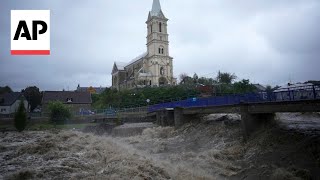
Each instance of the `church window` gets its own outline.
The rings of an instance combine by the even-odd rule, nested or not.
[[[160,46],[158,50],[159,52],[159,54],[164,54],[164,47],[162,46]]]
[[[152,25],[150,26],[151,32],[152,34],[153,28],[152,30]]]
[[[162,25],[160,21],[159,24],[159,32],[162,32]]]
[[[164,68],[162,66],[160,69],[160,75],[164,75]]]
[[[150,79],[150,87],[152,85],[152,81]]]
[[[146,85],[146,80],[144,80],[144,85]]]

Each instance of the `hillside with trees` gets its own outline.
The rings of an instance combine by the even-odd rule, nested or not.
[[[145,106],[153,104],[157,104],[166,102],[177,101],[189,98],[198,97],[202,95],[202,87],[211,87],[208,89],[211,89],[210,96],[222,96],[228,94],[241,94],[246,93],[255,92],[256,89],[254,85],[249,82],[251,81],[244,79],[239,81],[235,81],[238,77],[234,74],[219,71],[216,77],[211,78],[203,77],[199,77],[196,73],[191,77],[184,73],[179,76],[181,82],[176,86],[149,87],[118,91],[114,89],[109,88],[100,95],[95,94],[92,96],[93,102],[93,106],[97,109],[103,109],[111,107],[116,108],[123,108]]]

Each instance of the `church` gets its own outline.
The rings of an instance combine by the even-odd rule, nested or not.
[[[173,77],[173,58],[169,54],[169,44],[167,28],[167,24],[168,20],[162,11],[161,6],[159,0],[153,0],[152,10],[149,13],[148,18],[146,22],[147,26],[147,51],[127,63],[121,62],[115,62],[113,66],[112,73],[112,88],[119,90],[126,89],[139,88],[148,86],[153,87],[168,85],[176,85],[176,78]]]

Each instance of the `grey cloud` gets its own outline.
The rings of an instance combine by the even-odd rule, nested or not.
[[[145,23],[152,1],[148,0],[135,1],[123,0],[96,0],[92,1],[82,0],[76,1],[52,0],[27,0],[22,3],[17,0],[4,0],[0,13],[0,86],[9,85],[18,90],[24,88],[28,85],[36,85],[45,90],[74,89],[78,83],[85,86],[111,86],[111,70],[114,61],[129,61],[146,50],[146,27]],[[165,14],[170,20],[168,25],[171,57],[174,56],[174,72],[176,76],[185,71],[191,75],[196,71],[199,75],[214,76],[219,70],[233,72],[241,78],[248,78],[255,82],[274,85],[285,83],[290,80],[295,81],[303,81],[311,79],[320,79],[318,55],[320,55],[318,26],[320,7],[320,2],[316,0],[285,0],[281,1],[249,0],[238,1],[228,0],[185,0],[182,4],[180,0],[161,0],[162,7]],[[10,47],[10,9],[51,9],[51,47],[52,55],[48,57],[14,57],[9,55]]]

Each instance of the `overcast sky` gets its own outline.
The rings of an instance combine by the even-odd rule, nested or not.
[[[146,51],[146,35],[147,31],[145,22],[152,5],[152,0],[23,0],[1,0],[0,9],[0,86],[8,85],[15,90],[20,90],[28,86],[36,85],[42,90],[74,90],[78,84],[82,86],[110,86],[113,61],[120,61],[127,62]],[[235,73],[241,79],[246,78],[255,83],[280,85],[290,81],[295,82],[310,80],[320,80],[320,0],[192,0],[161,0],[162,9],[166,17],[170,19],[168,25],[170,48],[170,54],[174,59],[174,74],[177,78],[180,73],[186,73],[192,76],[195,72],[200,76],[213,77],[217,75],[218,70]],[[10,11],[16,9],[51,9],[51,56],[10,56]]]

